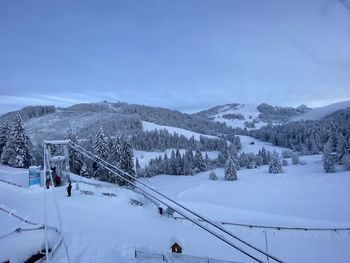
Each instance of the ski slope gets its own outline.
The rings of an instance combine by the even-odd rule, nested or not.
[[[204,136],[210,138],[218,138],[215,136],[202,134],[191,131],[184,129],[176,127],[161,125],[153,123],[152,122],[142,121],[143,129],[145,131],[164,130],[166,130],[171,134],[177,133],[178,135],[182,135],[189,139],[193,136],[195,140],[199,141],[200,140],[200,136]]]
[[[218,121],[216,122],[224,123],[228,126],[234,128],[240,128],[244,129],[246,127],[245,122],[251,122],[254,120],[259,122],[255,124],[255,128],[257,129],[267,124],[259,120],[259,117],[260,113],[257,109],[257,105],[253,104],[239,104],[236,108],[228,107],[222,107],[219,111],[219,113],[209,116],[209,117],[213,118],[213,121]],[[226,114],[241,114],[245,117],[244,118],[243,120],[237,119],[227,119],[222,116]]]

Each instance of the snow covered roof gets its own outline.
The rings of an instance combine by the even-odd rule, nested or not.
[[[184,242],[183,239],[177,236],[172,236],[174,237],[170,238],[169,243],[169,248],[171,248],[176,242],[183,250],[184,246]]]

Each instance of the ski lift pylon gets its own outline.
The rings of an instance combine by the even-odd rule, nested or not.
[[[65,185],[70,179],[69,155],[68,146],[70,140],[58,140],[50,141],[44,140],[44,181],[42,181],[46,183],[46,186],[56,184]],[[56,151],[52,150],[56,147]],[[54,182],[51,181],[54,180]]]

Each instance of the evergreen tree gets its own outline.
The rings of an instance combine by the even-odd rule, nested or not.
[[[101,127],[98,130],[94,141],[93,150],[96,155],[103,159],[105,159],[107,155],[107,144],[106,137]]]
[[[164,169],[163,173],[166,174],[170,174],[169,161],[167,154],[168,153],[165,153],[164,158],[164,164],[163,169]]]
[[[28,168],[31,163],[31,156],[29,150],[31,143],[29,139],[23,126],[22,119],[18,113],[14,118],[7,142],[4,148],[2,153],[1,158],[2,163],[15,167],[20,168]]]
[[[133,152],[131,144],[124,138],[121,141],[120,158],[120,162],[119,166],[121,170],[125,172],[125,173],[120,174],[128,180],[133,182],[135,180],[130,176],[135,176],[135,172],[133,160]],[[121,179],[120,181],[119,179],[119,185],[130,185],[130,183],[126,181]]]
[[[225,180],[231,181],[236,180],[238,179],[237,174],[236,165],[234,159],[235,157],[231,154],[228,159],[225,166]]]
[[[107,143],[106,138],[102,129],[103,128],[99,128],[94,141],[93,146],[93,150],[94,154],[101,158],[101,159],[106,160],[108,151],[107,150]],[[103,167],[94,162],[93,167],[94,177],[98,177],[104,180],[108,181],[109,174],[107,170]]]
[[[333,146],[331,141],[328,141],[324,147],[323,152],[323,166],[326,173],[334,173],[335,171],[335,157],[334,159],[332,148],[333,150]]]
[[[110,138],[107,144],[109,149],[108,157],[107,161],[111,164],[119,168],[120,170],[121,154],[121,147],[122,141],[121,143],[121,138],[117,136],[118,137],[112,138],[114,139]],[[113,183],[118,183],[121,178],[112,173],[109,172],[109,180]]]
[[[201,172],[206,171],[207,168],[206,167],[202,154],[199,150],[196,150],[195,155],[195,167],[197,171]]]
[[[210,160],[207,153],[205,153],[205,157],[204,162],[206,166],[207,170],[209,166],[210,168]]]
[[[2,153],[4,148],[5,147],[8,140],[9,135],[11,128],[11,127],[8,121],[6,121],[2,127],[0,129],[0,157]]]
[[[171,155],[169,161],[169,174],[174,175],[178,174],[177,173],[176,160],[175,152],[176,151],[172,150]]]
[[[283,173],[282,164],[279,158],[279,157],[278,153],[274,151],[271,155],[271,158],[269,166],[269,173],[278,174]]]
[[[76,174],[80,174],[80,170],[82,167],[82,161],[78,153],[74,148],[70,147],[68,153],[69,151],[69,160],[71,173],[72,172]],[[77,144],[78,142],[77,137],[77,133],[76,131],[72,129],[68,129],[65,135],[65,138],[66,140],[70,140],[72,143]]]
[[[350,154],[345,154],[342,159],[342,163],[345,170],[350,170]]]
[[[263,165],[267,165],[269,162],[266,149],[264,147],[261,149],[261,153],[262,161]]]
[[[188,151],[186,151],[182,159],[183,159],[183,168],[184,172],[183,170],[184,175],[189,175],[191,172],[191,170],[188,157]]]
[[[229,155],[227,156],[231,157],[232,160],[235,167],[236,172],[237,171],[240,169],[240,165],[238,155],[236,149],[234,147],[230,147],[232,148],[229,148],[229,153],[228,153]]]
[[[343,135],[339,135],[337,139],[336,150],[336,154],[337,160],[341,162],[342,159],[345,154],[346,154],[348,146],[347,147],[347,142],[344,137]]]
[[[175,158],[175,173],[176,175],[180,175],[184,174],[183,171],[183,164],[182,157],[180,153],[179,149],[176,149]]]

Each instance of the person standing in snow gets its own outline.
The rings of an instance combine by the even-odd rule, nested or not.
[[[69,198],[71,196],[71,192],[72,186],[70,181],[69,180],[69,185],[67,187],[67,192]]]

